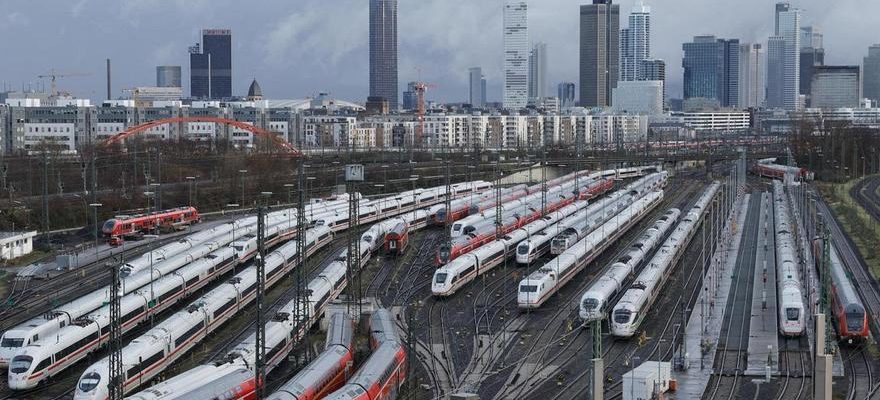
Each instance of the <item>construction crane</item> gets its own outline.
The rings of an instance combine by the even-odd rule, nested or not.
[[[58,94],[56,82],[57,78],[79,77],[92,75],[87,73],[58,73],[53,67],[48,73],[44,74],[38,75],[38,78],[43,79],[50,78],[51,96],[56,97]]]
[[[416,137],[412,146],[422,142],[425,130],[425,117],[426,113],[425,96],[426,93],[429,88],[436,88],[436,85],[420,81],[415,83],[414,89],[415,89],[417,96],[417,111],[418,125]]]

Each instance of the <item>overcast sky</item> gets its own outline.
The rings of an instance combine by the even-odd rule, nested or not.
[[[183,66],[184,92],[188,94],[188,46],[198,41],[200,28],[228,28],[233,30],[233,93],[243,95],[254,76],[261,84],[265,96],[272,98],[300,98],[328,90],[338,98],[362,102],[368,93],[368,0],[1,0],[0,13],[0,82],[16,90],[29,83],[39,84],[38,75],[54,67],[59,71],[92,74],[60,80],[59,87],[79,96],[99,100],[104,97],[104,58],[113,59],[113,97],[122,96],[121,88],[155,85],[155,65],[166,64]],[[502,0],[400,0],[398,17],[400,90],[421,71],[421,78],[437,85],[428,98],[443,101],[462,101],[467,99],[467,67],[482,66],[488,81],[489,101],[501,99],[502,37]],[[667,60],[670,97],[681,96],[681,43],[700,33],[765,43],[773,28],[773,0],[648,0],[652,10],[652,56]],[[869,45],[880,41],[880,0],[804,0],[791,3],[803,10],[802,25],[819,25],[825,34],[826,63],[860,65]],[[529,0],[529,41],[548,43],[550,93],[555,93],[555,83],[566,80],[577,82],[578,56],[578,6],[589,1],[565,0]],[[626,27],[626,18],[635,0],[621,0],[621,27]]]

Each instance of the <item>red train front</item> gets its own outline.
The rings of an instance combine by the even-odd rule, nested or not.
[[[385,240],[383,246],[386,253],[393,256],[403,254],[408,246],[409,232],[408,233],[409,227],[405,220],[399,223],[386,234]]]

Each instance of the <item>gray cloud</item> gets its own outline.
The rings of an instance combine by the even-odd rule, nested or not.
[[[363,101],[367,92],[367,0],[265,0],[246,2],[231,0],[81,0],[61,8],[46,0],[5,0],[0,3],[0,34],[19,39],[4,41],[4,63],[0,63],[0,80],[18,89],[22,83],[37,82],[36,75],[53,67],[65,71],[93,73],[90,77],[66,79],[59,84],[76,95],[100,99],[104,91],[103,58],[111,57],[114,64],[114,88],[154,84],[155,64],[180,64],[188,74],[187,46],[199,40],[198,31],[204,27],[225,27],[234,30],[234,92],[244,94],[252,76],[257,78],[270,98],[301,97],[326,90],[342,98]],[[399,0],[400,86],[419,77],[438,85],[428,97],[445,101],[462,101],[467,93],[466,68],[481,65],[489,81],[489,99],[500,99],[502,58],[501,0]],[[647,0],[653,11],[653,56],[667,60],[671,96],[681,94],[681,43],[700,33],[763,43],[773,28],[772,0]],[[869,45],[878,41],[876,23],[880,2],[857,0],[824,1],[806,0],[791,2],[804,10],[803,25],[818,24],[824,31],[828,64],[859,64]],[[565,80],[577,81],[578,55],[578,3],[567,0],[530,0],[530,40],[547,42],[550,51],[549,83]],[[620,0],[623,26],[634,0]]]

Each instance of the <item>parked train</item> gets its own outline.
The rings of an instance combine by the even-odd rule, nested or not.
[[[409,237],[409,226],[404,220],[396,224],[385,236],[384,250],[386,254],[394,256],[403,254],[405,252],[408,245]]]
[[[868,319],[865,307],[846,271],[846,267],[840,257],[835,246],[829,245],[830,261],[828,268],[832,279],[831,284],[831,305],[839,340],[850,342],[867,339],[870,334]]]
[[[466,198],[453,200],[450,204],[451,211],[448,214],[445,205],[436,212],[433,219],[435,225],[442,226],[446,224],[448,219],[450,223],[461,219],[473,213],[477,213],[495,206],[495,199],[498,194],[494,191],[487,191],[480,194],[473,195]],[[526,185],[522,184],[499,190],[501,195],[502,203],[514,200],[528,194]]]
[[[765,177],[783,180],[787,174],[796,180],[801,179],[813,180],[813,174],[809,171],[807,169],[775,164],[776,158],[761,159],[752,167],[752,172],[761,177]]]
[[[782,183],[774,180],[773,189],[773,206],[776,261],[776,272],[778,319],[778,329],[783,336],[801,336],[805,330],[805,309],[802,291],[803,286],[798,265],[796,243],[793,236],[793,228],[790,222],[790,216],[789,207]]]
[[[227,320],[256,296],[256,266],[252,265],[237,274],[226,283],[217,287],[131,343],[126,349],[139,351],[142,346],[150,349],[161,348],[160,352],[153,351],[126,370],[126,385],[138,386],[144,373],[155,373],[154,363],[160,361],[164,363],[172,361]],[[64,328],[52,337],[44,338],[23,348],[11,361],[9,371],[9,387],[16,390],[32,388],[67,368],[104,344],[109,338],[109,305]],[[296,265],[297,242],[289,242],[265,257],[266,286],[270,287]],[[127,330],[144,321],[150,313],[149,300],[141,291],[124,297],[121,302],[123,330]],[[325,227],[316,227],[306,232],[306,253],[313,253],[331,241],[334,234]],[[161,304],[186,291],[188,281],[199,282],[196,276],[188,280],[182,279],[181,283],[159,296],[156,301]],[[146,372],[144,363],[151,368]]]
[[[316,358],[267,398],[269,400],[318,400],[339,389],[353,372],[354,358],[354,342],[353,321],[343,313],[335,313],[331,317],[328,327],[327,338],[324,351]]]
[[[109,239],[137,237],[149,232],[156,231],[162,228],[179,229],[200,222],[201,218],[197,210],[193,207],[187,206],[161,211],[142,214],[117,216],[104,222],[101,229],[104,236]]]
[[[682,254],[696,231],[702,217],[706,211],[708,206],[719,190],[720,184],[716,182],[709,186],[677,226],[635,279],[630,287],[613,308],[611,315],[611,331],[614,336],[623,337],[631,337],[635,333],[659,294],[669,275],[674,268],[674,264]]]
[[[676,224],[681,213],[679,209],[673,208],[664,213],[658,220],[639,237],[633,245],[606,270],[603,274],[588,287],[581,297],[579,305],[579,315],[583,321],[588,322],[605,318],[613,300],[624,286],[646,259],[652,255],[658,244],[662,242],[672,227]]]
[[[667,172],[662,172],[649,175],[629,184],[621,190],[616,191],[592,204],[589,208],[580,211],[532,236],[518,245],[516,259],[519,264],[528,265],[548,253],[559,255],[572,244],[577,241],[571,233],[587,233],[600,224],[606,221],[608,208],[616,209],[621,202],[629,203],[649,192],[664,188],[667,180]],[[553,242],[556,242],[558,252],[551,251]],[[560,240],[560,235],[566,233],[565,237]]]
[[[556,223],[567,216],[588,205],[586,201],[580,201],[568,205],[541,218],[509,233],[502,238],[487,244],[446,264],[435,271],[432,282],[432,293],[436,296],[449,296],[474,279],[504,262],[507,257],[514,252],[518,243]]]
[[[344,386],[324,398],[326,400],[394,400],[407,377],[407,353],[398,336],[395,324],[390,312],[384,309],[380,309],[375,311],[371,317],[371,343],[373,351],[367,360]]]
[[[521,308],[538,308],[548,299],[559,290],[617,239],[661,202],[663,195],[662,190],[649,193],[631,204],[556,258],[543,266],[519,282],[517,292],[517,305]]]
[[[257,386],[252,367],[255,361],[256,337],[254,332],[237,344],[219,360],[200,365],[133,395],[131,399],[145,400],[200,399],[251,399]],[[346,286],[346,250],[342,250],[339,257],[324,268],[307,286],[308,299],[307,319],[305,331],[296,331],[297,323],[294,318],[297,305],[296,299],[291,300],[274,312],[275,316],[265,324],[266,373],[270,372],[285,359],[291,350],[324,313],[326,307]],[[91,367],[82,375],[75,400],[106,399],[106,390],[82,390],[92,388],[91,382],[83,388],[82,382],[94,374],[106,374],[109,369],[105,359]],[[161,358],[152,365],[160,367],[151,372],[145,372],[140,376],[127,376],[127,382],[132,382],[126,392],[149,380],[167,364]],[[156,349],[146,348],[138,351],[125,352],[124,362],[146,356]],[[352,337],[347,339],[350,346]]]

